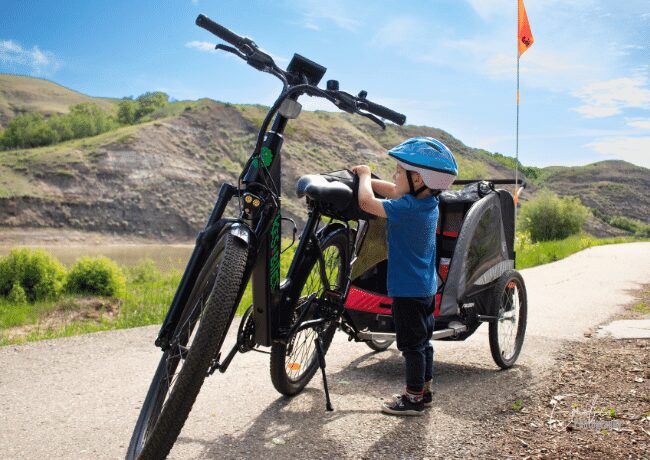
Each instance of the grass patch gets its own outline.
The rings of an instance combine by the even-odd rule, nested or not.
[[[525,234],[518,234],[516,244],[516,268],[521,269],[528,268],[556,261],[582,250],[593,246],[634,242],[643,241],[648,241],[648,239],[641,239],[629,237],[597,238],[585,233],[573,235],[561,240],[546,241],[533,243]]]
[[[516,401],[511,404],[511,409],[515,411],[519,411],[524,407],[524,403],[523,400],[519,399],[516,400]]]
[[[101,331],[162,324],[182,275],[182,271],[159,272],[151,261],[144,260],[137,266],[124,269],[126,276],[126,289],[114,303],[114,311],[103,312],[101,305],[102,298],[66,295],[55,301],[39,301],[32,304],[14,304],[0,297],[0,346],[23,343],[32,341],[64,337]],[[563,240],[533,243],[522,235],[518,235],[517,246],[517,268],[522,269],[558,260],[588,247],[604,244],[626,243],[641,240],[627,237],[600,239],[583,234],[572,236]],[[249,282],[236,312],[240,316],[252,302],[252,290]],[[296,244],[281,256],[281,276],[285,277],[294,254]],[[643,302],[632,308],[642,313],[647,313],[650,307]],[[512,405],[512,410],[520,411],[524,401],[517,400]],[[290,240],[283,240],[283,249],[289,246]],[[64,318],[59,321],[52,321],[53,317]],[[15,328],[22,328],[18,335]]]
[[[650,313],[650,305],[648,305],[642,302],[641,302],[631,307],[632,311],[639,313],[644,314]]]

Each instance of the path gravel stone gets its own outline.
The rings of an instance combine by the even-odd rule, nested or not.
[[[617,320],[598,328],[597,332],[597,336],[604,337],[609,337],[617,339],[621,339],[650,338],[650,320]]]

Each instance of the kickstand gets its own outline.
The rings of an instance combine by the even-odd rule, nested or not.
[[[319,363],[319,367],[321,368],[323,379],[325,396],[326,398],[326,411],[332,411],[334,410],[330,399],[327,380],[325,368],[326,368],[325,359],[325,354],[323,348],[322,341],[320,333],[316,339],[316,347]]]

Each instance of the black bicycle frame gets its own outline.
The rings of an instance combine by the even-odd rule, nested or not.
[[[244,225],[254,233],[255,237],[249,244],[250,259],[243,282],[247,283],[252,274],[252,279],[255,331],[255,342],[261,346],[269,346],[281,336],[280,329],[288,320],[287,315],[283,315],[282,305],[293,300],[282,296],[290,286],[299,262],[305,255],[305,251],[320,220],[320,212],[311,209],[309,218],[303,231],[284,285],[280,286],[281,220],[281,210],[279,201],[275,202],[266,195],[266,205],[252,218],[242,211],[238,219],[223,219],[223,214],[230,200],[234,197],[240,199],[248,193],[249,189],[259,193],[259,189],[271,190],[277,198],[281,192],[281,151],[283,143],[283,135],[288,119],[277,112],[270,130],[262,134],[268,124],[261,125],[259,137],[264,139],[258,156],[254,150],[241,175],[241,184],[239,188],[229,184],[223,184],[204,230],[198,234],[194,249],[156,340],[155,344],[165,350],[170,346],[171,337],[202,267],[220,235],[235,222]],[[283,100],[289,97],[297,100],[299,94],[285,90],[270,110],[268,116],[275,112]]]
[[[327,68],[295,53],[285,72],[275,64],[271,56],[261,51],[252,40],[238,35],[200,14],[195,23],[233,46],[219,44],[216,48],[236,55],[258,70],[274,75],[283,82],[283,91],[267,114],[260,128],[256,144],[239,178],[238,186],[223,184],[204,230],[198,234],[195,247],[173,299],[155,343],[164,350],[169,349],[171,337],[201,269],[220,235],[225,231],[233,232],[248,244],[250,259],[245,271],[244,284],[252,277],[255,330],[255,340],[258,345],[269,346],[282,335],[282,328],[287,319],[282,306],[293,299],[283,298],[283,292],[289,292],[294,273],[303,258],[320,220],[320,214],[316,206],[311,211],[284,285],[280,287],[281,215],[280,201],[281,183],[281,153],[284,131],[289,117],[295,118],[299,112],[290,103],[283,112],[282,103],[291,99],[295,101],[303,94],[325,98],[342,110],[365,116],[385,129],[381,117],[402,125],[406,119],[404,115],[368,100],[366,91],[361,91],[357,97],[339,90],[337,80],[328,81],[326,90],[317,87]],[[239,199],[241,212],[238,219],[222,219],[228,202],[235,196]],[[242,205],[242,201],[256,204],[253,212]]]

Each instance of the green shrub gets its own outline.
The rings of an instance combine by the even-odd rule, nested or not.
[[[82,257],[76,261],[70,270],[65,287],[67,292],[78,294],[89,294],[115,297],[123,294],[125,287],[125,278],[123,272],[115,262],[103,256],[97,257]]]
[[[137,118],[140,119],[147,115],[152,113],[158,109],[166,106],[169,102],[169,96],[163,92],[157,91],[155,92],[147,92],[141,95],[137,99],[138,106],[137,113]]]
[[[6,299],[13,304],[20,305],[24,304],[28,302],[26,293],[22,285],[17,282],[15,282],[10,291]]]
[[[143,259],[136,265],[127,269],[128,278],[130,282],[139,283],[152,282],[161,278],[161,273],[157,268],[153,260],[149,259]]]
[[[547,190],[540,192],[538,197],[522,205],[519,215],[519,225],[522,231],[529,233],[533,242],[539,241],[560,240],[580,232],[585,221],[589,214],[589,210],[576,198],[561,198]]]
[[[24,295],[27,301],[31,302],[48,298],[57,298],[61,292],[65,276],[65,267],[58,261],[44,251],[25,248],[11,249],[7,256],[0,258],[0,295],[9,296],[20,301]]]
[[[627,231],[633,233],[638,237],[645,238],[650,237],[650,225],[640,221],[622,216],[614,216],[608,220],[608,223],[613,226]]]
[[[117,117],[119,122],[126,125],[134,124],[137,120],[137,116],[136,114],[138,105],[136,101],[131,98],[124,98],[119,102],[118,107],[118,113]]]
[[[154,92],[147,92],[139,96],[134,101],[133,97],[123,98],[118,105],[118,113],[117,118],[120,123],[126,125],[130,125],[151,119],[155,119],[169,116],[171,113],[166,110],[169,104],[169,96],[163,92],[158,91]]]
[[[113,118],[106,112],[96,105],[91,103],[82,103],[70,107],[70,113],[61,115],[53,115],[47,118],[38,113],[29,113],[18,115],[8,123],[7,128],[0,133],[0,146],[7,148],[20,148],[45,146],[73,139],[93,136],[113,129],[117,126]]]

